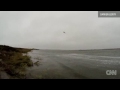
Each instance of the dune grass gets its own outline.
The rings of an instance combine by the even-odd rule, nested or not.
[[[11,76],[19,78],[24,78],[26,73],[26,67],[34,66],[33,65],[33,64],[31,60],[30,59],[31,57],[26,54],[27,55],[23,55],[23,53],[26,53],[32,50],[30,49],[16,48],[11,47],[7,46],[0,46],[0,60],[1,58],[0,63],[0,67],[3,68],[4,71]]]

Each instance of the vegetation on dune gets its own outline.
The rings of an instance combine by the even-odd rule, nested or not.
[[[6,71],[5,72],[7,73],[11,76],[19,78],[23,78],[25,77],[25,73],[26,67],[28,67],[33,66],[32,60],[31,62],[29,55],[28,57],[27,54],[25,55],[23,55],[23,53],[27,53],[28,52],[32,50],[32,49],[17,48],[7,46],[1,45],[0,46],[0,68],[3,68],[1,69],[0,70]]]

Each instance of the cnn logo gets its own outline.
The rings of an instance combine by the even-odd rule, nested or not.
[[[117,75],[117,70],[107,70],[106,73],[106,75]]]

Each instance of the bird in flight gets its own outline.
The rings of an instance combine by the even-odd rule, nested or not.
[[[64,31],[63,33],[65,33]]]

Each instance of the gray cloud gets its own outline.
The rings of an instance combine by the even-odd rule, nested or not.
[[[21,47],[35,48],[44,49],[90,49],[109,48],[119,48],[120,46],[120,34],[119,36],[120,30],[119,31],[120,22],[120,18],[98,18],[98,12],[96,11],[47,11],[30,11],[32,12],[24,11],[6,11],[2,12],[1,10],[0,15],[0,44],[4,44],[12,46]],[[67,32],[64,35],[63,31]]]

